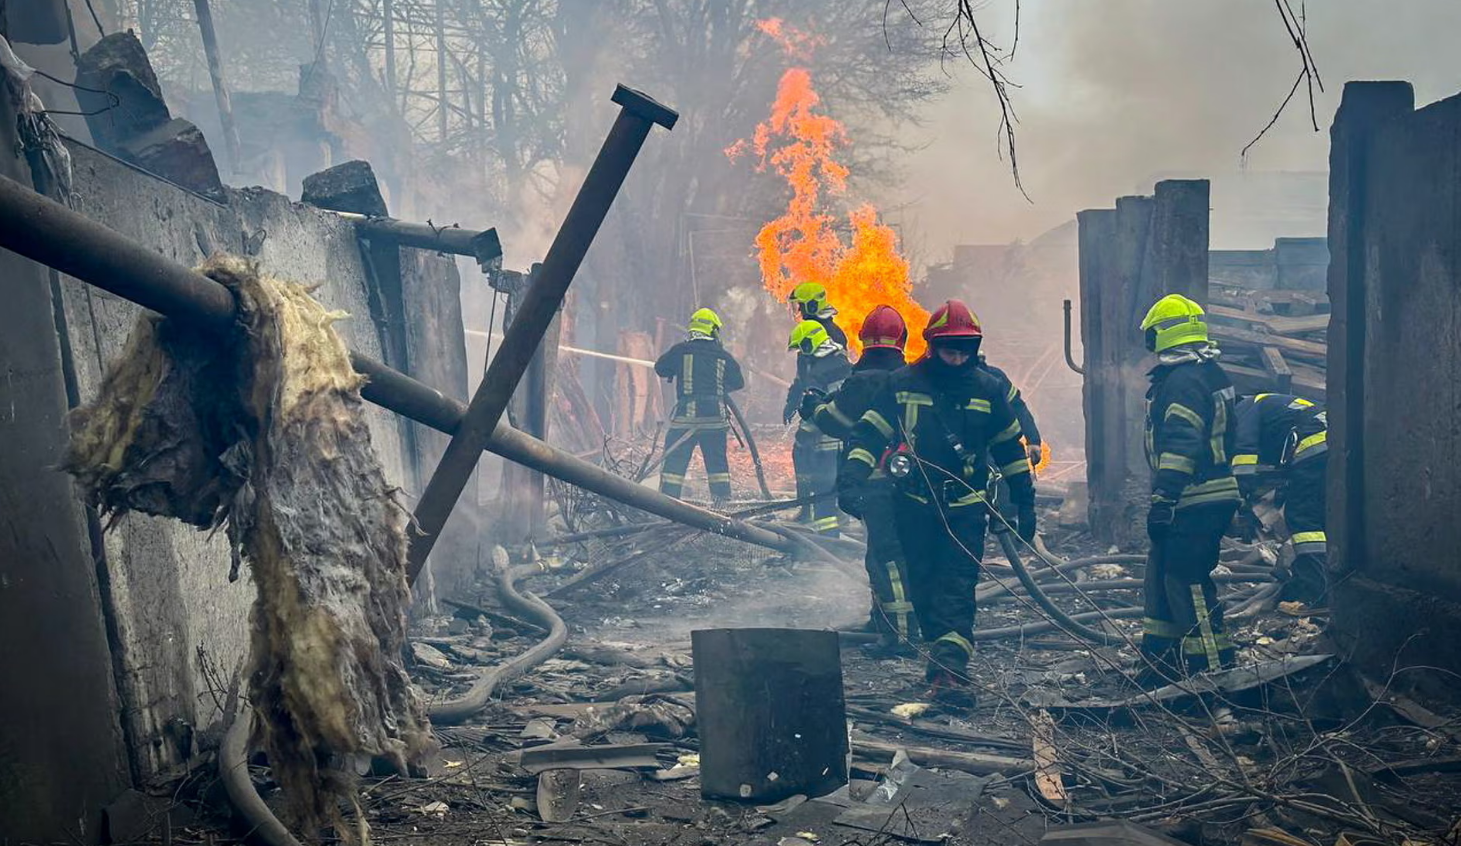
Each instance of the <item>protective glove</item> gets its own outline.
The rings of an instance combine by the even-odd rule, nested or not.
[[[1017,507],[1017,534],[1025,542],[1032,543],[1036,534],[1037,522],[1035,506],[1031,504],[1022,504]]]
[[[1147,518],[1147,533],[1150,540],[1155,543],[1165,538],[1173,522],[1175,514],[1175,502],[1171,500],[1154,496],[1150,506]]]
[[[817,408],[825,401],[827,395],[821,391],[813,389],[809,389],[804,394],[801,400],[799,411],[800,415],[803,420],[811,421]]]
[[[794,404],[788,403],[783,412],[783,423],[789,425],[795,418],[797,410],[797,406]]]
[[[863,519],[864,501],[860,488],[843,488],[838,490],[838,506],[841,511],[859,520]]]
[[[1026,445],[1027,453],[1027,457],[1031,465],[1032,469],[1039,464],[1043,457],[1042,447],[1040,443],[1032,443]]]

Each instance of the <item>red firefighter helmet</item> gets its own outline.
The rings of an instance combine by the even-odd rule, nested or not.
[[[942,341],[952,341],[956,339],[982,339],[982,327],[976,314],[963,301],[952,299],[947,301],[931,315],[928,325],[923,331],[923,337],[931,345],[935,345]]]
[[[908,337],[908,331],[904,320],[897,310],[887,305],[877,305],[865,318],[859,330],[858,335],[864,349],[889,348],[903,350]]]

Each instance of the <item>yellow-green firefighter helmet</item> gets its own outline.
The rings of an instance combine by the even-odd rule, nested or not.
[[[822,284],[814,282],[805,282],[795,287],[789,297],[789,302],[795,303],[803,317],[813,317],[828,307],[828,296],[826,288]]]
[[[810,354],[830,338],[828,331],[820,322],[813,320],[803,320],[790,333],[788,344],[788,350],[796,350],[802,353]]]
[[[688,325],[688,331],[692,333],[698,333],[706,335],[712,338],[718,337],[723,322],[716,312],[709,308],[700,308],[691,315]]]
[[[1209,334],[1204,311],[1198,303],[1180,294],[1169,294],[1156,302],[1148,311],[1140,326],[1145,334],[1146,349],[1155,352],[1162,352],[1182,344],[1209,341]]]

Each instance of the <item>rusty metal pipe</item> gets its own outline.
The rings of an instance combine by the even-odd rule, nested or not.
[[[367,239],[389,241],[400,245],[473,258],[484,271],[492,270],[501,264],[502,248],[497,231],[493,228],[480,231],[460,228],[456,226],[438,227],[431,224],[410,223],[387,217],[376,217],[347,212],[333,213],[352,222],[358,235]]]
[[[413,581],[422,568],[476,466],[481,451],[485,448],[562,302],[573,279],[651,129],[657,123],[672,130],[678,114],[641,93],[620,85],[611,99],[622,107],[543,261],[525,294],[463,417],[426,486],[414,513],[419,532],[413,535],[408,556],[408,575]]]
[[[1079,374],[1084,375],[1084,368],[1076,363],[1073,357],[1072,342],[1072,301],[1066,298],[1063,302],[1064,322],[1064,350],[1065,360],[1070,369]]]
[[[8,178],[0,177],[0,246],[168,317],[221,332],[230,331],[236,307],[232,295],[221,285]],[[667,497],[499,423],[485,449],[574,485],[675,522],[788,553],[795,547],[774,532]],[[367,357],[352,353],[352,365],[370,380],[361,391],[364,399],[442,432],[456,431],[466,410],[463,403]]]

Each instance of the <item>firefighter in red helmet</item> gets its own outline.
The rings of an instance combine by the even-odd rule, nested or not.
[[[864,521],[867,534],[865,565],[872,593],[871,630],[883,635],[870,651],[879,658],[913,654],[910,641],[918,631],[908,593],[906,566],[892,515],[893,491],[883,470],[877,468],[867,482],[860,513],[850,515]],[[864,351],[836,392],[822,399],[810,393],[802,411],[823,432],[844,442],[841,459],[845,459],[853,427],[871,405],[892,372],[906,365],[904,354],[908,333],[903,317],[891,306],[877,305],[864,319],[858,333]]]
[[[895,489],[893,512],[908,569],[910,593],[927,651],[926,677],[932,697],[956,704],[973,704],[966,670],[973,651],[975,598],[988,515],[987,493],[991,467],[1007,480],[1016,506],[1033,504],[1034,490],[1029,461],[1020,443],[1021,429],[1006,392],[995,378],[977,364],[982,331],[977,318],[964,302],[952,299],[935,311],[923,333],[930,350],[922,359],[893,373],[854,429],[839,491],[848,511],[866,511],[867,481],[882,466]],[[1018,534],[1028,542],[1035,535],[1034,509],[1021,507]]]

